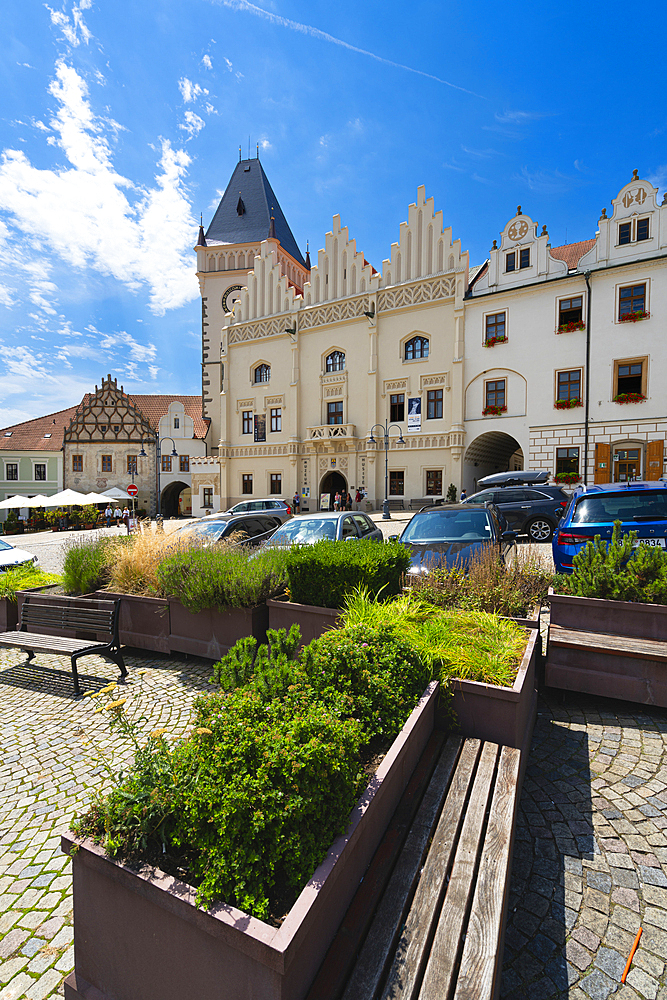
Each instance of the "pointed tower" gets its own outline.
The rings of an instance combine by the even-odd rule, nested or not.
[[[220,352],[220,332],[226,317],[232,310],[263,243],[269,240],[274,246],[281,272],[299,295],[309,276],[309,270],[258,157],[245,160],[239,159],[206,233],[201,226],[197,248],[197,269],[202,299],[202,383],[204,416],[213,419],[211,438],[214,449],[219,439],[220,419],[220,395],[224,390],[224,367]]]

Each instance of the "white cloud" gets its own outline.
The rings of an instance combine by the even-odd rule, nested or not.
[[[205,105],[205,109],[206,113],[210,115],[213,114],[217,115],[218,114],[218,110],[211,104],[207,102]]]
[[[128,348],[131,361],[138,362],[155,362],[157,355],[157,347],[153,344],[143,345],[130,334],[125,331],[119,331],[112,334],[107,334],[101,335],[100,346],[103,349],[109,349],[117,352],[120,347],[124,347]]]
[[[667,164],[662,164],[648,174],[647,179],[652,185],[665,193],[667,189]]]
[[[530,190],[550,194],[556,194],[563,193],[571,189],[575,182],[573,178],[570,178],[556,170],[550,171],[543,170],[531,171],[525,166],[521,168],[519,175],[515,175],[515,180],[523,181]]]
[[[273,147],[270,141],[266,138],[262,138],[259,142],[259,146],[264,152],[273,148]]]
[[[178,125],[179,129],[186,131],[190,136],[190,138],[194,138],[205,126],[204,120],[191,111],[185,111],[185,122]]]
[[[227,57],[223,57],[226,65],[230,73],[233,69],[233,65],[232,63]]]
[[[533,112],[518,110],[507,110],[501,114],[496,113],[494,116],[497,122],[517,125],[529,121],[538,120],[547,117],[551,117],[551,113],[537,112]]]
[[[45,5],[50,14],[52,24],[60,30],[67,43],[72,47],[76,47],[82,42],[87,44],[92,36],[83,19],[82,11],[88,9],[92,6],[91,0],[80,0],[80,2],[72,5],[71,13],[66,13],[64,4],[62,10],[58,11],[53,9],[47,5]]]
[[[149,289],[152,311],[159,314],[197,298],[197,285],[192,267],[191,250],[196,234],[196,224],[192,218],[185,183],[190,159],[184,150],[175,150],[167,140],[162,140],[153,186],[137,186],[115,170],[108,134],[116,132],[120,126],[93,113],[85,82],[71,66],[60,60],[50,90],[59,107],[49,123],[54,134],[47,138],[65,154],[68,165],[55,169],[41,169],[33,165],[22,150],[5,149],[0,160],[0,208],[13,232],[5,250],[15,258],[15,274],[25,269],[26,247],[32,239],[40,250],[39,260],[43,260],[43,247],[71,267],[83,269],[92,266],[99,274],[111,276],[132,290]],[[37,275],[31,295],[45,300],[38,305],[48,311],[52,306],[43,293],[55,291],[46,274]],[[200,130],[199,119],[185,128],[191,135]]]
[[[185,103],[191,103],[195,101],[202,95],[207,96],[209,91],[185,77],[178,80],[178,86]]]
[[[210,56],[207,54],[205,54],[201,61],[205,68],[212,71],[212,62]]]

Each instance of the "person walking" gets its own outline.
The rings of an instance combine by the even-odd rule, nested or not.
[[[460,497],[460,502],[466,501],[467,497],[467,492],[464,488],[461,492]]]
[[[128,536],[130,532],[130,512],[127,506],[122,510],[122,518],[125,525]]]
[[[334,496],[334,508],[335,512],[340,510],[341,496],[339,492],[337,491]]]
[[[359,488],[358,488],[356,492],[355,501],[357,506],[356,509],[358,510],[360,509],[359,504],[361,503],[362,499],[362,494]]]
[[[348,491],[345,496],[345,508],[348,512],[352,510],[352,499],[351,495]]]
[[[300,508],[300,497],[297,489],[293,497],[293,514],[299,514]]]
[[[122,511],[119,505],[114,510],[114,517],[115,525],[118,526],[120,525],[122,517]]]
[[[106,521],[106,528],[110,528],[113,516],[113,510],[109,504],[106,508],[104,514]]]

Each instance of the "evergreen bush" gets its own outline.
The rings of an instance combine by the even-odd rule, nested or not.
[[[342,608],[346,594],[360,585],[384,599],[400,593],[403,574],[407,571],[410,561],[408,549],[397,542],[378,543],[374,541],[361,539],[350,541],[320,541],[315,544],[292,548],[286,568],[291,600],[297,603],[328,608]]]
[[[451,503],[457,503],[457,489],[454,483],[450,483],[447,491],[446,498],[446,502]]]

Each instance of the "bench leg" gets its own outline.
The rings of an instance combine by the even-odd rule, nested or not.
[[[71,664],[74,686],[75,696],[80,696],[81,693],[80,688],[77,670],[76,659],[76,653],[71,658]]]
[[[27,659],[29,663],[32,659],[34,659],[35,654],[33,650],[27,650]]]
[[[117,650],[112,654],[114,661],[119,668],[121,675],[121,683],[126,677],[128,672],[127,671],[121,651]]]

